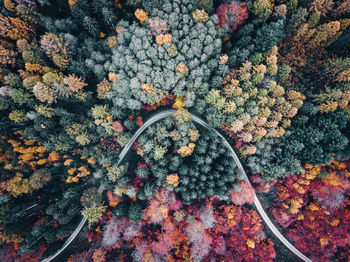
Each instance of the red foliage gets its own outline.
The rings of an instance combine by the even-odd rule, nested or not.
[[[47,249],[47,245],[43,242],[36,251],[35,253],[31,253],[22,255],[23,256],[18,256],[17,251],[16,253],[17,248],[16,245],[18,244],[5,244],[1,246],[0,251],[0,261],[6,261],[27,262],[35,262],[40,261],[40,259],[43,254],[46,250]]]
[[[181,208],[182,206],[182,202],[177,199],[176,198],[174,193],[173,192],[162,187],[159,191],[157,191],[154,198],[150,198],[149,201],[149,206],[145,209],[143,213],[143,217],[148,220],[152,223],[161,223],[164,219],[168,217],[168,215],[169,211],[174,210],[172,211],[177,210]]]
[[[147,105],[142,105],[142,109],[148,111],[152,111],[153,109],[154,108],[150,105],[146,104]]]
[[[243,142],[241,140],[237,139],[235,141],[235,146],[236,148],[240,148],[242,146]]]
[[[296,247],[301,251],[309,255],[310,258],[314,261],[331,261],[331,257],[336,253],[339,248],[345,247],[349,248],[350,242],[350,206],[348,202],[347,207],[348,208],[336,210],[332,215],[324,213],[322,209],[304,212],[303,219],[295,222],[292,227],[287,230],[287,236],[291,238],[296,243]]]
[[[158,242],[153,242],[151,247],[153,252],[156,254],[163,255],[167,255],[172,248],[174,248],[175,238],[174,240],[174,235],[170,233],[164,233],[159,235],[158,236]]]
[[[226,241],[227,248],[227,252],[222,260],[227,261],[272,261],[276,254],[273,248],[273,244],[271,240],[267,239],[262,231],[262,227],[261,220],[255,211],[241,207],[233,206],[222,206],[220,211],[224,212],[216,227],[217,231],[223,234]],[[254,243],[254,247],[248,246],[247,241],[249,240]]]
[[[162,187],[153,198],[148,199],[150,205],[144,210],[145,216],[142,222],[131,223],[126,216],[119,219],[111,218],[108,225],[104,227],[103,240],[109,251],[118,248],[121,255],[126,248],[135,248],[133,257],[138,261],[154,261],[158,259],[169,261],[181,261],[193,259],[197,261],[212,261],[213,256],[218,261],[272,261],[275,256],[275,252],[272,241],[265,236],[260,218],[256,212],[242,206],[225,205],[215,197],[205,199],[201,201],[196,201],[181,211],[174,193]],[[148,213],[161,207],[166,209],[166,216],[147,216]],[[178,214],[174,212],[182,212],[183,218]],[[242,183],[243,187],[248,187]]]
[[[139,162],[137,167],[137,171],[138,170],[142,168],[146,168],[147,166],[147,165],[141,162]]]
[[[350,202],[349,198],[350,194],[349,161],[343,162],[334,162],[326,166],[305,166],[306,172],[298,175],[288,175],[276,185],[278,197],[272,207],[271,210],[277,221],[284,227],[286,227],[286,235],[294,242],[296,247],[314,261],[331,261],[332,257],[345,252],[350,249]]]
[[[130,222],[125,218],[119,219],[111,218],[108,222],[108,223],[105,227],[105,229],[103,235],[102,244],[106,247],[112,246],[118,243],[122,238],[122,232],[125,231],[128,226]]]
[[[134,144],[133,149],[137,151],[139,148],[139,141],[135,141]]]
[[[143,217],[147,219],[152,223],[157,223],[157,224],[161,222],[167,217],[168,217],[169,208],[165,205],[161,204],[161,203],[159,200],[155,199],[151,199],[149,202],[149,206],[144,210],[144,214]]]
[[[252,175],[249,177],[253,187],[257,193],[268,193],[273,186],[277,183],[277,181],[276,179],[265,181],[267,180],[263,180],[261,175],[255,174],[257,175]]]
[[[318,181],[318,183],[312,188],[311,189],[311,195],[327,209],[331,211],[331,212],[335,209],[341,208],[344,206],[345,202],[345,193],[348,189],[349,188],[344,188],[344,184],[341,188],[341,186],[332,186],[324,185]]]
[[[245,2],[241,3],[234,1],[229,2],[231,3],[224,3],[219,6],[215,14],[218,15],[219,19],[219,23],[221,26],[226,25],[233,29],[234,31],[237,30],[240,25],[243,24],[248,17],[248,13],[247,6]]]
[[[82,252],[78,254],[71,255],[67,260],[67,262],[72,262],[85,261],[89,261],[91,258],[93,254],[93,250],[91,249],[89,249],[89,250]]]
[[[213,244],[214,246],[214,250],[216,254],[221,255],[225,255],[227,249],[226,247],[226,243],[224,237],[221,235],[217,235],[215,239]]]
[[[230,197],[232,202],[237,205],[242,205],[246,203],[250,203],[251,204],[253,203],[255,194],[254,193],[254,189],[247,184],[246,182],[242,181],[240,181],[240,188],[238,191],[232,190],[231,194],[230,192]]]
[[[143,125],[143,121],[141,116],[137,116],[139,117],[136,117],[136,124],[141,127]]]

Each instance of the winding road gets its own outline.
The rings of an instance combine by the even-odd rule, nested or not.
[[[272,232],[284,245],[288,249],[296,256],[301,260],[307,262],[312,262],[312,260],[307,257],[302,253],[284,237],[269,218],[256,195],[254,193],[254,204],[259,214],[265,223]],[[119,158],[117,165],[121,163],[125,156],[136,140],[143,132],[147,127],[160,120],[172,115],[176,110],[167,110],[157,113],[151,117],[145,122],[143,126],[138,129],[127,144],[120,153]],[[247,184],[251,186],[251,184],[245,171],[240,161],[232,147],[229,143],[217,130],[212,127],[205,121],[195,115],[191,114],[193,122],[197,123],[207,129],[215,131],[217,135],[223,139],[224,143],[231,152],[235,160],[238,167],[241,171],[244,176],[244,180]],[[60,249],[53,255],[43,260],[43,262],[49,262],[53,260],[57,257],[69,246],[79,233],[87,221],[88,220],[84,217],[70,237],[67,239],[61,249]],[[99,186],[98,193],[101,194],[104,190],[103,186]]]

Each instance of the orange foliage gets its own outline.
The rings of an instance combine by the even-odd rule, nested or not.
[[[18,17],[7,17],[1,14],[0,15],[0,36],[9,38],[13,40],[18,40],[23,38],[28,39],[33,35],[34,35],[34,31],[32,27]]]

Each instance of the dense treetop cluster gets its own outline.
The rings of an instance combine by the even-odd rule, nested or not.
[[[347,261],[350,248],[348,242],[349,217],[350,97],[350,5],[348,0],[92,0],[0,0],[0,190],[0,261],[40,261],[56,253],[83,218],[88,221],[71,250],[69,261],[207,261],[212,258],[218,261],[272,261],[293,260],[263,232],[261,220],[251,205],[257,192],[266,193],[268,209],[297,248],[316,261]],[[236,152],[255,190],[248,184],[224,141],[214,130],[222,134]],[[172,110],[171,114],[149,126],[147,122],[161,115],[166,110]],[[192,120],[198,116],[211,127],[207,128]],[[319,218],[316,231],[312,222],[315,217]]]

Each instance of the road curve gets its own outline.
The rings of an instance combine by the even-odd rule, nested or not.
[[[259,214],[268,227],[272,232],[284,245],[287,248],[296,256],[303,261],[308,262],[312,262],[312,260],[307,257],[302,253],[283,236],[270,219],[266,213],[255,193],[254,194],[254,204]],[[142,127],[139,128],[131,138],[127,145],[123,149],[120,154],[117,164],[118,166],[120,164],[131,147],[136,140],[143,132],[147,128],[154,123],[160,120],[172,115],[176,110],[165,110],[154,115],[147,120]],[[251,186],[251,184],[245,171],[240,161],[232,147],[226,139],[217,130],[212,127],[205,121],[195,115],[191,114],[193,122],[197,123],[207,129],[213,130],[217,135],[223,139],[225,145],[231,152],[238,167],[244,176],[244,180],[247,184]],[[43,260],[43,262],[50,262],[62,253],[71,243],[76,237],[87,221],[88,220],[84,217],[70,237],[66,241],[60,250],[59,250],[53,255]],[[97,193],[101,194],[104,190],[102,186],[100,186]]]

